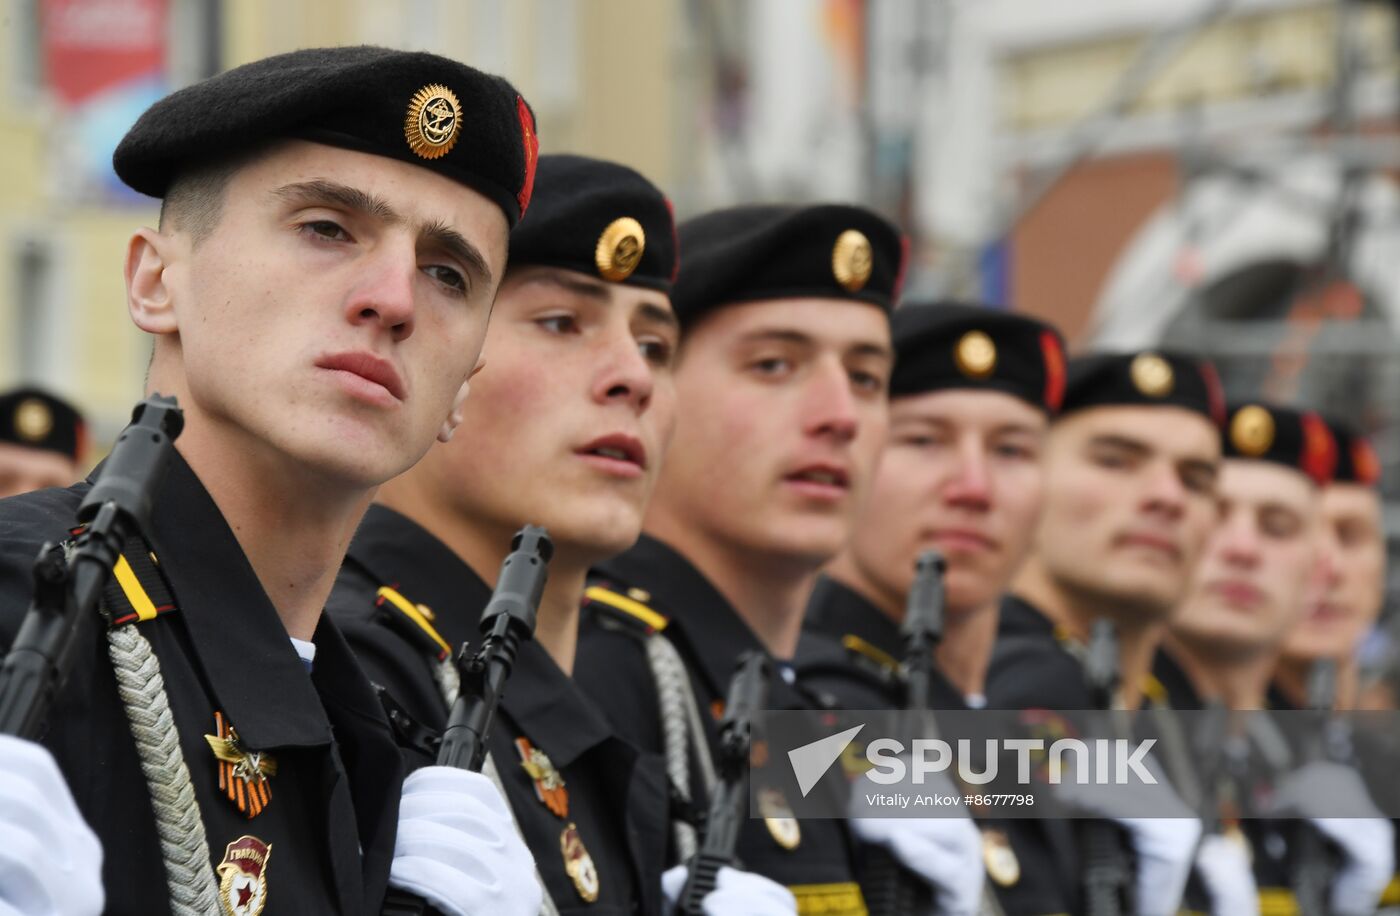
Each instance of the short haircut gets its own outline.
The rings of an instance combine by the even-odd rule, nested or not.
[[[262,150],[256,150],[217,158],[182,170],[172,182],[162,201],[159,218],[159,227],[162,231],[171,230],[188,232],[195,248],[211,235],[219,223],[228,185],[233,175]]]

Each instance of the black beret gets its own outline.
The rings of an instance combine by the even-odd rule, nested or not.
[[[908,304],[895,309],[892,319],[892,335],[897,358],[890,385],[891,398],[950,388],[991,389],[1016,396],[1054,415],[1063,400],[1066,377],[1064,340],[1056,328],[1032,318],[974,304],[945,302],[928,305]]]
[[[725,304],[757,300],[815,297],[865,302],[890,311],[898,300],[905,259],[903,238],[897,228],[878,214],[856,206],[830,204],[809,206],[753,205],[713,211],[683,222],[678,229],[680,250],[685,254],[672,294],[672,304],[683,325]]]
[[[1370,487],[1377,485],[1381,476],[1381,464],[1371,441],[1352,425],[1328,416],[1325,421],[1337,447],[1337,460],[1333,481],[1341,483],[1352,483]]]
[[[38,388],[26,387],[0,394],[0,442],[11,443],[40,450],[58,452],[75,461],[81,458],[85,443],[86,429],[82,415],[67,402]]]
[[[1178,353],[1152,350],[1130,352],[1090,353],[1071,359],[1068,365],[1066,395],[1061,409],[1063,414],[1086,408],[1105,406],[1175,406],[1198,412],[1220,427],[1225,421],[1225,405],[1219,378],[1212,364],[1204,360]]]
[[[1230,406],[1223,451],[1225,458],[1255,459],[1279,464],[1304,474],[1321,486],[1332,479],[1337,461],[1336,443],[1326,423],[1314,412],[1258,402],[1246,402]]]
[[[539,158],[531,213],[511,232],[509,266],[539,265],[560,267],[612,281],[647,287],[669,293],[677,268],[676,232],[671,204],[658,188],[637,172],[623,165],[582,156],[557,154]]]
[[[235,155],[279,139],[303,139],[391,158],[421,166],[471,187],[497,203],[513,226],[529,204],[537,150],[533,113],[508,81],[434,54],[362,46],[298,50],[245,64],[171,94],[148,108],[118,145],[113,160],[117,175],[136,191],[162,198],[183,168],[222,156]]]

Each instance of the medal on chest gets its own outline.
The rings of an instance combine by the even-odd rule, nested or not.
[[[220,879],[219,896],[220,909],[225,916],[259,916],[267,901],[267,870],[271,846],[254,837],[246,835],[227,845],[223,860],[215,869]]]
[[[981,831],[983,859],[987,874],[1000,886],[1009,887],[1017,883],[1021,876],[1019,862],[1006,834],[1001,830],[986,828]]]
[[[527,738],[522,737],[515,740],[522,767],[533,781],[536,797],[549,811],[562,820],[567,820],[569,803],[565,781],[548,756],[540,748],[535,748]],[[600,881],[596,866],[581,838],[576,824],[569,821],[560,834],[560,846],[564,867],[580,898],[588,904],[596,901],[600,892]]]
[[[277,773],[277,764],[270,754],[245,749],[227,718],[220,712],[216,712],[216,735],[204,735],[217,761],[219,788],[247,818],[252,819],[262,812],[270,802],[271,793],[269,778]]]
[[[801,837],[799,824],[781,791],[770,787],[759,790],[756,799],[759,811],[772,838],[782,849],[792,851],[800,845]]]

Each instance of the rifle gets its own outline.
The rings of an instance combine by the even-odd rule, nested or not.
[[[528,524],[512,538],[511,551],[505,558],[494,591],[481,616],[480,629],[484,636],[478,649],[470,654],[470,642],[462,644],[456,659],[462,685],[446,722],[436,758],[437,765],[481,772],[486,754],[486,738],[521,643],[533,637],[538,607],[544,590],[553,547],[545,529]],[[414,893],[390,887],[382,911],[385,916],[417,916],[429,912],[429,903]]]
[[[131,424],[121,433],[93,486],[79,506],[77,518],[86,528],[78,535],[69,557],[61,544],[44,543],[33,566],[35,590],[24,619],[0,670],[0,732],[34,740],[43,732],[51,704],[67,680],[81,636],[93,623],[103,595],[127,539],[148,529],[156,489],[173,455],[173,442],[183,429],[183,417],[175,398],[155,394],[135,406]]]
[[[719,727],[719,744],[716,765],[720,777],[711,798],[701,847],[689,864],[688,876],[677,906],[678,916],[703,916],[703,899],[716,888],[719,869],[735,862],[735,851],[744,820],[745,799],[753,720],[765,704],[772,674],[772,663],[762,651],[749,651],[741,655],[728,688],[724,712]]]
[[[503,562],[497,584],[481,618],[480,627],[485,636],[478,650],[468,659],[468,643],[462,646],[457,659],[461,680],[461,689],[447,720],[437,758],[437,765],[480,771],[484,762],[486,735],[514,664],[519,644],[533,637],[537,611],[546,582],[548,564],[554,548],[544,528],[527,525],[513,537],[510,552]]]
[[[1330,912],[1329,893],[1334,879],[1335,863],[1327,840],[1314,825],[1305,819],[1300,819],[1296,824],[1291,843],[1295,851],[1293,889],[1300,916],[1326,916]],[[1319,659],[1313,663],[1309,671],[1306,691],[1308,708],[1317,717],[1317,733],[1304,749],[1303,764],[1307,764],[1328,759],[1325,733],[1335,701],[1336,663],[1330,659]]]
[[[901,629],[905,650],[901,671],[905,689],[905,713],[917,735],[928,738],[937,738],[936,726],[929,712],[934,653],[942,637],[945,596],[943,578],[946,568],[946,561],[936,550],[921,553],[915,564],[915,579],[906,600],[905,616]],[[933,892],[925,882],[911,875],[888,850],[877,846],[865,850],[861,882],[870,916],[904,916],[931,911]]]
[[[1086,912],[1090,916],[1115,916],[1134,911],[1132,905],[1124,905],[1130,896],[1131,885],[1128,860],[1121,843],[1119,830],[1113,822],[1094,818],[1081,824],[1081,834],[1084,851],[1084,880]],[[1083,664],[1085,676],[1094,695],[1095,705],[1113,715],[1120,678],[1117,635],[1113,622],[1100,617],[1094,622]]]

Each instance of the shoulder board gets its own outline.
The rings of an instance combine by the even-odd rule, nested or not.
[[[888,653],[869,642],[853,634],[844,634],[841,639],[842,644],[847,650],[863,659],[873,663],[884,671],[892,673],[897,672],[900,666],[900,662]]]
[[[414,604],[392,587],[382,586],[377,590],[376,605],[382,609],[383,616],[392,627],[433,655],[440,661],[451,656],[451,647],[432,625],[432,613],[426,606]]]
[[[586,588],[585,597],[590,603],[599,604],[613,612],[612,616],[644,629],[647,633],[658,633],[664,630],[669,622],[666,617],[635,598],[624,595],[602,586],[596,585]]]
[[[104,600],[109,613],[110,625],[115,626],[148,621],[177,609],[173,594],[160,571],[158,559],[139,538],[133,537],[128,541],[113,567],[113,573],[104,590]]]

